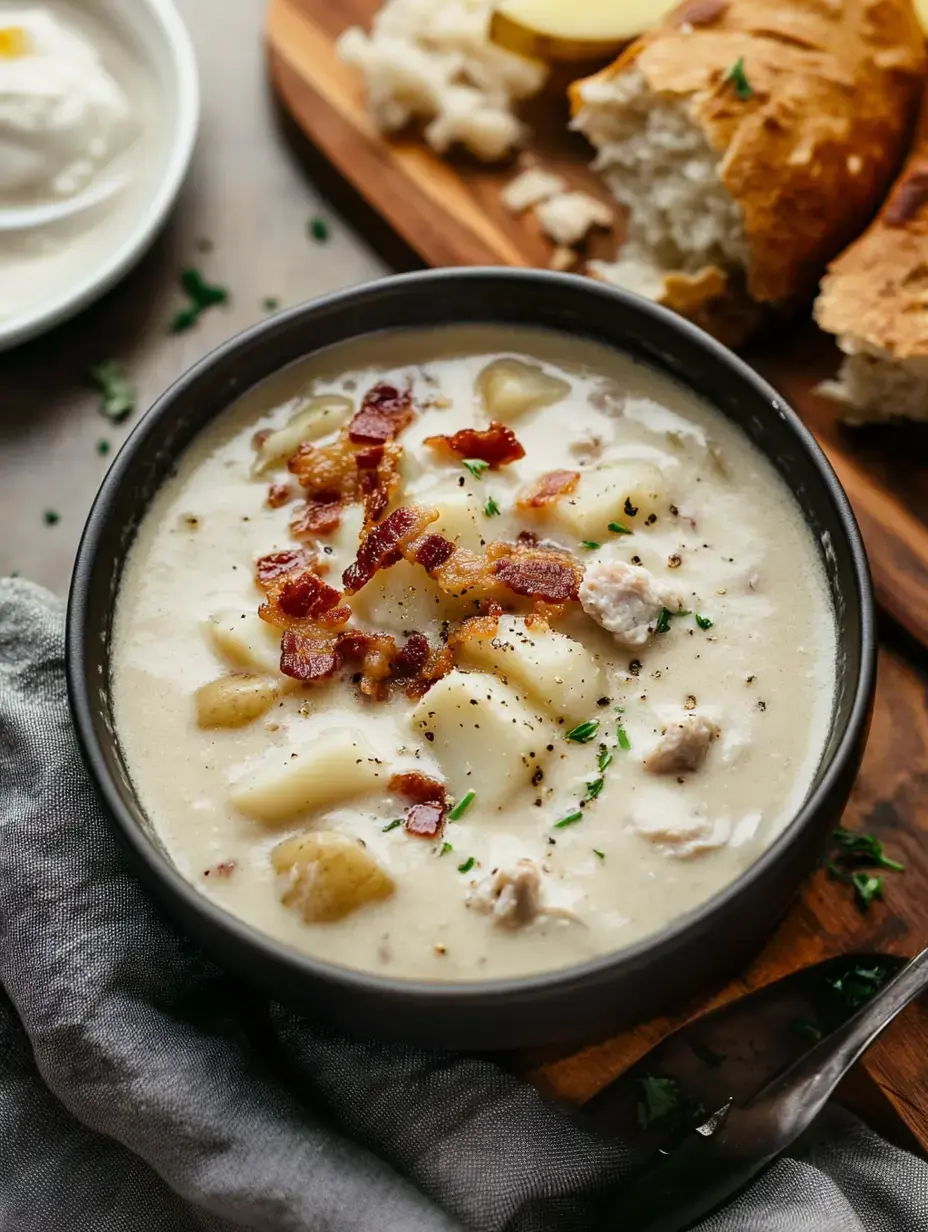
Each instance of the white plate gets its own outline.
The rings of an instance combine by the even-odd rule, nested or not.
[[[77,313],[115,284],[141,257],[163,225],[186,175],[196,138],[199,110],[199,91],[196,61],[189,35],[172,0],[134,0],[130,5],[118,0],[95,0],[86,7],[91,14],[113,28],[151,72],[165,129],[156,144],[156,164],[153,175],[149,172],[150,189],[135,202],[129,224],[96,267],[67,282],[39,308],[0,319],[0,350],[9,348],[44,332]]]

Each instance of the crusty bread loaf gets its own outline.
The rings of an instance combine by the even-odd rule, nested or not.
[[[860,420],[879,420],[899,417],[928,420],[928,98],[926,94],[911,155],[878,216],[864,234],[834,261],[822,283],[814,314],[821,328],[835,335],[846,356],[837,379],[824,390],[849,406],[848,417]]]
[[[826,262],[866,226],[900,163],[926,66],[923,37],[910,0],[687,0],[654,30],[635,42],[607,69],[570,87],[575,124],[599,150],[595,165],[629,213],[629,252],[614,265],[596,265],[592,271],[617,282],[651,264],[653,296],[695,317],[730,341],[739,341],[758,321],[757,305],[784,307],[811,294]]]

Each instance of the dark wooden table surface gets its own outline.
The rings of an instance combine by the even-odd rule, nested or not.
[[[132,424],[115,429],[101,417],[85,376],[90,365],[113,356],[125,361],[138,385],[141,409],[210,347],[262,316],[262,299],[271,295],[286,305],[417,262],[334,176],[279,114],[267,87],[262,40],[263,5],[257,0],[226,0],[222,7],[223,38],[215,40],[216,0],[180,0],[198,50],[203,86],[202,128],[192,172],[168,227],[139,267],[110,295],[72,322],[0,360],[0,574],[16,571],[64,594],[83,520],[110,459]],[[911,873],[891,878],[886,905],[876,904],[865,917],[819,872],[756,964],[720,996],[766,982],[774,973],[839,952],[876,947],[911,954],[928,940],[928,773],[928,678],[924,651],[887,626],[881,656],[878,700],[870,744],[847,822],[875,832],[906,859]],[[885,1128],[895,1116],[924,1145],[928,1137],[928,1007],[910,1008],[871,1055],[854,1098]],[[575,1101],[589,1097],[668,1029],[662,1020],[567,1057],[523,1058],[519,1066],[545,1089]],[[195,330],[174,337],[168,333],[180,269],[192,263],[231,290],[230,306],[207,313]],[[319,214],[330,223],[330,241],[316,244],[307,234],[307,220]],[[45,524],[46,510],[61,514],[57,524]],[[97,452],[103,438],[111,444],[109,456]],[[197,248],[204,238],[213,246],[207,254]]]

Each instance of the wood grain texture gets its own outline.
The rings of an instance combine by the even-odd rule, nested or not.
[[[410,246],[433,266],[488,264],[547,267],[553,249],[530,216],[515,217],[500,204],[499,189],[513,173],[513,168],[487,168],[467,159],[441,160],[413,136],[383,141],[367,116],[357,74],[338,59],[333,39],[351,23],[368,24],[378,0],[271,0],[267,28],[271,76],[280,95],[301,127],[369,203],[383,215]],[[814,385],[834,373],[840,360],[834,345],[812,326],[792,331],[772,349],[747,356],[792,403],[815,432],[849,494],[867,544],[879,603],[909,634],[928,648],[928,429],[911,427],[852,430],[839,426],[834,406],[814,394]],[[562,173],[571,185],[610,200],[602,185],[587,165],[591,152],[582,139],[566,131],[566,104],[557,96],[536,100],[527,116],[536,135],[534,146],[546,166]],[[609,257],[615,252],[620,226],[591,238],[587,256]]]
[[[898,652],[883,650],[872,737],[845,823],[876,833],[906,864],[906,874],[887,876],[886,899],[861,916],[847,890],[819,872],[809,879],[793,908],[748,972],[668,1016],[568,1056],[520,1056],[515,1066],[548,1093],[576,1102],[589,1098],[683,1020],[802,966],[839,953],[875,948],[913,954],[928,938],[928,810],[921,807],[928,791],[928,721],[925,674]],[[363,197],[430,264],[548,265],[552,249],[530,218],[516,219],[500,205],[499,188],[513,170],[488,169],[467,161],[442,162],[411,137],[384,142],[369,122],[356,76],[337,60],[332,41],[348,24],[368,22],[377,0],[271,0],[267,25],[270,74],[279,94],[307,135]],[[751,352],[747,357],[796,406],[826,450],[855,507],[870,551],[878,596],[885,610],[924,646],[928,646],[928,438],[906,429],[854,433],[838,426],[833,408],[812,392],[814,384],[833,373],[838,359],[831,343],[808,325]],[[913,1006],[870,1053],[847,1089],[847,1103],[866,1112],[878,1128],[907,1145],[928,1143],[928,1006]],[[557,100],[543,100],[536,107],[535,129],[546,133],[543,162],[564,174],[571,185],[605,195],[585,164],[590,152],[566,130]],[[616,233],[594,237],[589,255],[610,256],[619,237]]]

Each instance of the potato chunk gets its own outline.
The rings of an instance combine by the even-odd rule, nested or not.
[[[479,496],[465,488],[456,487],[446,495],[429,494],[430,501],[439,512],[439,518],[429,529],[470,550],[479,551],[486,543],[485,531],[489,520],[483,511],[488,492]]]
[[[229,609],[215,614],[206,622],[205,631],[208,640],[213,649],[230,667],[255,673],[276,675],[279,671],[280,651],[280,631],[259,618],[256,611],[244,612],[240,609]]]
[[[546,374],[540,366],[514,359],[504,358],[492,362],[478,374],[476,385],[486,410],[491,417],[508,424],[530,410],[556,403],[569,395],[570,386],[566,381]]]
[[[433,686],[415,708],[410,719],[415,733],[431,738],[430,747],[441,767],[452,795],[459,799],[470,790],[476,791],[478,804],[486,808],[500,808],[518,789],[529,785],[533,775],[547,756],[545,745],[551,742],[552,730],[527,707],[516,692],[493,675],[480,672],[466,673],[454,670]]]
[[[210,682],[198,689],[194,695],[195,699],[198,726],[202,728],[231,727],[243,726],[255,720],[267,711],[277,696],[275,687],[259,677],[245,673],[236,673]]]
[[[387,767],[378,763],[374,750],[358,730],[346,727],[332,729],[316,735],[292,757],[290,750],[275,750],[270,758],[232,787],[230,798],[234,806],[251,818],[271,825],[291,821],[311,811],[328,808],[376,789],[387,781],[389,774]]]
[[[373,629],[392,633],[428,630],[437,621],[457,619],[467,610],[473,611],[472,604],[446,595],[421,567],[404,560],[384,570],[379,571],[349,602],[359,618]]]
[[[270,433],[261,443],[252,469],[254,475],[261,476],[288,460],[303,442],[311,442],[339,429],[347,422],[353,411],[353,403],[342,395],[326,394],[298,401],[299,408],[284,427]]]
[[[271,853],[272,866],[278,875],[281,899],[285,906],[300,912],[306,923],[331,923],[368,904],[391,897],[395,888],[394,880],[375,861],[360,840],[331,831],[319,831],[293,837],[277,845]]]
[[[595,710],[597,700],[604,694],[602,672],[593,654],[573,638],[551,629],[526,627],[523,617],[504,616],[500,619],[497,635],[493,638],[471,638],[461,644],[458,654],[462,661],[492,672],[515,684],[553,716],[579,721]]]
[[[638,460],[627,460],[583,472],[575,492],[550,507],[549,519],[571,536],[580,539],[606,540],[609,536],[608,523],[615,520],[630,529],[641,527],[649,516],[666,512],[669,501],[665,496],[666,480],[661,471],[651,463]]]

